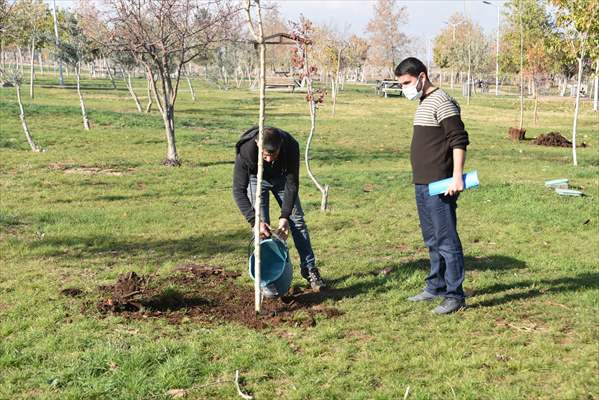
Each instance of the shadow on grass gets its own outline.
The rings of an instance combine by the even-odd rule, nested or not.
[[[235,161],[231,160],[219,160],[221,161],[217,161],[197,162],[189,162],[189,165],[193,167],[207,167],[225,165],[233,165]]]
[[[352,298],[367,293],[380,293],[392,290],[393,286],[385,284],[390,281],[400,282],[408,279],[417,271],[428,271],[429,265],[429,260],[423,258],[399,264],[391,264],[385,267],[369,271],[347,274],[334,279],[328,279],[329,288],[321,292],[305,292],[294,296],[295,301],[305,304],[317,304],[329,300],[337,301],[346,298]],[[471,271],[475,270],[479,271],[492,270],[505,271],[515,269],[521,269],[526,267],[526,262],[510,257],[501,255],[493,255],[485,257],[477,257],[465,256],[466,269]],[[359,282],[342,288],[344,282],[358,278]]]
[[[490,256],[478,257],[466,256],[464,258],[466,273],[467,275],[469,271],[502,271],[526,268],[526,263],[523,261],[512,257],[501,255],[492,255]],[[412,267],[428,270],[429,266],[429,258],[422,258],[402,264],[401,268]]]
[[[30,243],[33,249],[38,248],[41,255],[49,257],[72,258],[83,260],[96,257],[104,257],[112,259],[116,257],[124,257],[131,258],[142,257],[158,263],[171,259],[181,259],[196,255],[209,256],[237,252],[246,247],[249,235],[247,230],[241,229],[235,231],[197,235],[182,238],[158,240],[147,240],[143,238],[134,239],[130,238],[118,238],[106,235],[98,235],[85,237],[71,236],[52,237]]]
[[[524,300],[529,299],[543,295],[570,292],[577,292],[583,290],[599,289],[599,273],[593,272],[589,272],[570,277],[565,277],[553,279],[545,279],[537,281],[527,280],[514,283],[499,283],[474,291],[473,296],[485,295],[498,293],[502,294],[499,297],[474,303],[470,307],[474,308],[479,307],[491,307],[496,306],[514,301]],[[519,289],[528,289],[514,293],[503,293],[502,293]]]

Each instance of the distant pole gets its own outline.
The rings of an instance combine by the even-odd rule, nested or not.
[[[472,38],[471,40],[472,32],[472,26],[470,23],[468,27],[469,28],[468,37],[468,61],[467,90],[467,102],[468,106],[470,104],[471,90],[471,48]],[[466,1],[464,1],[464,16],[467,17],[466,10]]]
[[[53,0],[53,20],[54,24],[55,42],[57,49],[57,51],[60,45],[60,41],[58,31],[57,13],[56,6],[56,0]],[[59,57],[59,84],[64,87],[63,71],[62,66],[62,62]]]
[[[496,6],[497,10],[497,24],[496,45],[496,78],[495,95],[498,96],[499,94],[498,90],[499,84],[499,51],[500,29],[500,11],[498,6]]]

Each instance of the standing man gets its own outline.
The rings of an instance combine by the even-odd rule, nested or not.
[[[264,127],[264,134],[263,153],[258,155],[258,127],[254,126],[244,133],[236,145],[236,153],[233,182],[233,197],[238,207],[250,225],[254,227],[255,219],[254,204],[257,187],[257,168],[259,156],[263,157],[263,178],[261,192],[262,215],[264,220],[260,222],[260,232],[261,238],[270,237],[271,231],[269,213],[269,192],[272,192],[281,209],[278,227],[276,233],[284,239],[288,238],[289,229],[300,258],[300,273],[308,282],[312,289],[319,290],[326,287],[315,264],[315,259],[298,194],[299,184],[299,166],[300,158],[298,142],[287,132],[273,127]]]
[[[413,122],[413,136],[411,146],[411,160],[417,207],[424,242],[429,249],[430,263],[430,272],[425,281],[426,285],[423,292],[407,299],[415,302],[432,300],[439,296],[444,298],[441,304],[432,311],[438,314],[449,314],[465,307],[465,297],[462,286],[464,278],[464,260],[462,247],[457,231],[456,211],[458,195],[464,190],[463,174],[468,136],[460,115],[460,109],[455,100],[442,90],[432,85],[428,77],[427,67],[419,60],[411,57],[403,60],[395,69],[395,75],[401,84],[403,93],[409,100],[420,100]],[[443,195],[429,196],[428,183],[450,177],[454,177],[447,191]]]

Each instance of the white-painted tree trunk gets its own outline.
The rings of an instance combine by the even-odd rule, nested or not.
[[[20,113],[19,115],[27,142],[29,143],[30,147],[33,152],[40,152],[43,150],[36,145],[32,136],[29,130],[28,125],[26,120],[23,106],[20,94],[20,83],[17,82],[15,86],[16,86],[16,92]]]
[[[523,52],[523,43],[524,45],[522,14],[522,0],[519,0],[519,5],[520,39],[520,98],[520,112],[519,129],[522,130],[523,126],[524,99],[523,92],[524,88],[523,83],[523,59],[524,61]]]
[[[151,85],[150,81],[152,78],[147,74],[146,79],[147,77],[147,92],[148,102],[145,111],[147,113],[149,113],[151,110],[153,102],[152,97],[152,88],[151,90],[152,85]]]
[[[310,178],[315,185],[321,193],[321,211],[326,211],[328,204],[328,199],[329,185],[323,185],[316,179],[311,170],[309,160],[310,162],[310,148],[313,137],[315,132],[316,122],[316,113],[317,109],[316,102],[312,99],[310,102],[310,113],[311,127],[309,135],[307,142],[305,154],[305,162],[307,171]],[[311,86],[311,83],[308,84]]]
[[[537,126],[538,116],[538,104],[539,102],[538,89],[536,85],[536,82],[533,78],[532,84],[533,82],[534,102],[533,119],[533,123],[535,127]]]
[[[582,79],[583,66],[584,56],[584,46],[581,49],[581,55],[578,61],[579,61],[578,76],[577,80],[576,95],[575,107],[573,123],[572,136],[572,145],[573,165],[576,166],[578,165],[576,148],[577,120],[579,111],[580,97],[580,87]]]
[[[564,75],[563,81],[563,85],[560,94],[561,97],[564,97],[567,89],[567,79]]]
[[[22,75],[23,77],[23,61],[22,50],[20,46],[18,46],[17,49],[17,57],[18,55],[17,68],[19,69],[21,77]]]
[[[31,54],[30,58],[31,62],[30,69],[30,86],[29,90],[31,99],[34,99],[34,93],[35,71],[34,67],[35,47],[36,42],[34,34],[32,35],[31,42]]]
[[[259,92],[259,112],[258,157],[256,195],[254,202],[255,217],[254,232],[254,281],[255,309],[256,313],[261,312],[262,299],[261,292],[261,273],[260,224],[262,219],[261,204],[261,200],[263,172],[263,159],[262,155],[263,145],[263,135],[265,119],[266,85],[265,75],[266,71],[265,54],[266,50],[266,46],[264,42],[264,34],[260,2],[256,0],[258,29],[258,32],[255,31],[252,21],[251,10],[251,0],[247,0],[246,9],[248,24],[250,30],[259,46],[259,55],[260,59],[259,76],[260,83]]]
[[[115,89],[117,88],[112,71],[112,69],[107,60],[105,58],[105,66],[110,80],[113,87],[113,89]]]
[[[77,86],[77,90],[79,97],[81,110],[82,114],[84,129],[88,131],[90,130],[90,125],[86,111],[84,101],[80,87],[80,62],[78,62],[75,67],[76,80]]]
[[[43,74],[44,74],[44,67],[43,60],[42,49],[40,49],[40,51],[38,53],[38,60],[40,67],[40,73]]]
[[[163,164],[168,165],[176,166],[180,164],[176,148],[175,136],[174,113],[174,106],[171,104],[164,104],[165,112],[162,113],[165,126],[165,131],[167,142],[167,157]]]
[[[55,39],[55,44],[57,48],[60,46],[60,41],[58,32],[57,11],[56,6],[56,2],[57,1],[53,0],[53,13],[52,11]],[[64,82],[63,71],[62,61],[59,59],[58,63],[59,77],[59,82],[60,86],[64,86]]]
[[[191,81],[187,72],[185,75],[185,77],[189,87],[192,99],[192,102],[195,102],[196,100],[195,92]]]
[[[599,58],[596,62],[595,74],[594,83],[594,94],[593,107],[593,111],[597,112],[598,111],[598,107],[599,87]]]
[[[129,71],[127,71],[126,74],[127,78],[126,79],[126,85],[130,94],[134,100],[137,109],[139,113],[143,113],[142,108],[138,97],[133,88],[131,80],[131,75]]]

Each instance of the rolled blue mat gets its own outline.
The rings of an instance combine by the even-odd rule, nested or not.
[[[446,192],[450,184],[453,180],[453,177],[445,179],[439,181],[433,182],[428,185],[429,192],[429,196],[432,196],[442,194]],[[479,186],[479,182],[478,178],[477,171],[472,171],[463,175],[464,185],[465,189],[467,189]]]

